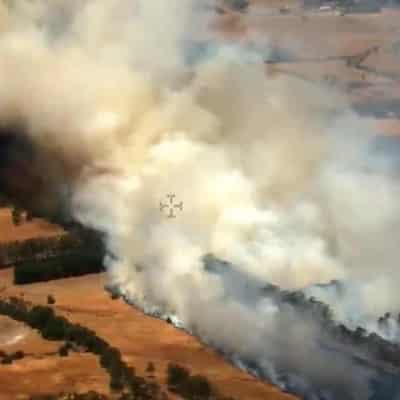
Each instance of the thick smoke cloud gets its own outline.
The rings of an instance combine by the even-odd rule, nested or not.
[[[2,9],[4,31],[0,38],[0,122],[22,124],[42,155],[43,173],[50,174],[62,190],[68,188],[71,214],[80,222],[105,233],[109,255],[106,259],[110,280],[125,296],[146,310],[175,316],[183,326],[224,351],[238,362],[255,361],[263,375],[283,385],[275,366],[285,366],[307,393],[310,383],[341,388],[349,398],[369,398],[366,383],[374,371],[353,365],[352,357],[342,357],[321,346],[322,334],[317,324],[300,316],[290,307],[278,307],[273,301],[259,296],[259,290],[268,282],[286,289],[301,289],[331,305],[337,320],[378,330],[375,320],[385,312],[400,310],[397,261],[397,240],[400,230],[398,195],[400,186],[389,162],[375,155],[372,146],[374,137],[367,122],[352,112],[342,94],[288,77],[266,77],[261,64],[247,63],[248,57],[238,48],[224,46],[215,39],[213,55],[189,67],[185,61],[185,43],[191,38],[205,34],[211,15],[190,0],[20,1]],[[158,206],[168,193],[174,193],[185,208],[175,219],[167,219]],[[210,253],[233,264],[213,273],[203,266],[202,256]],[[341,280],[346,289],[341,295],[315,284]],[[398,333],[380,333],[398,341]]]

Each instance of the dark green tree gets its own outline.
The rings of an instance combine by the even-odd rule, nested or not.
[[[22,222],[22,210],[16,206],[15,205],[12,209],[11,214],[13,224],[17,226],[21,224]]]
[[[178,387],[186,382],[190,375],[189,371],[187,369],[176,364],[171,363],[168,365],[167,374],[167,382],[169,387],[174,388]]]

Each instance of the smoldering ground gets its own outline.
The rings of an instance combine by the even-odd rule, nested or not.
[[[301,289],[331,305],[335,319],[352,326],[360,325],[384,335],[375,322],[382,313],[399,311],[400,300],[396,284],[399,273],[396,267],[397,241],[400,230],[398,195],[400,186],[391,162],[375,154],[370,145],[375,136],[368,122],[354,113],[341,93],[287,76],[266,77],[262,65],[250,62],[240,49],[214,41],[215,52],[188,66],[184,51],[186,40],[206,30],[213,15],[190,0],[145,0],[20,1],[7,6],[3,2],[4,30],[0,38],[0,120],[4,125],[20,123],[36,148],[38,166],[68,204],[70,214],[80,222],[105,234],[109,255],[105,260],[110,280],[128,300],[151,312],[174,316],[185,327],[241,364],[252,365],[259,375],[308,398],[368,399],[376,394],[373,383],[379,378],[379,368],[356,361],[350,346],[339,347],[313,318],[306,317],[290,304],[282,305],[258,292],[269,282],[286,289]],[[158,208],[167,193],[174,193],[184,204],[184,210],[176,219],[167,219]],[[230,263],[214,271],[204,267],[203,256],[210,253]],[[343,296],[316,284],[340,280],[347,289]]]

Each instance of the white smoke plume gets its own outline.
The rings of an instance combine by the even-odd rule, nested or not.
[[[372,372],[361,368],[348,375],[353,362],[319,349],[320,329],[310,321],[304,321],[292,308],[278,309],[272,301],[258,298],[257,291],[269,282],[287,289],[301,289],[331,305],[337,320],[378,331],[375,320],[386,311],[400,311],[396,242],[400,235],[399,204],[400,185],[389,164],[374,156],[370,146],[374,137],[368,122],[352,112],[342,94],[288,77],[266,77],[262,64],[243,62],[242,51],[214,43],[216,54],[190,67],[185,61],[185,42],[206,33],[210,15],[192,0],[150,0],[19,1],[1,9],[3,32],[0,37],[0,120],[2,124],[20,122],[43,155],[46,171],[71,189],[71,212],[78,221],[105,233],[109,257],[105,260],[111,281],[131,300],[145,309],[177,316],[183,326],[239,360],[256,360],[266,377],[280,381],[274,371],[275,360],[296,374],[323,385],[330,382],[349,389],[355,399],[369,398],[365,380]],[[232,263],[231,272],[211,273],[204,268],[202,257],[209,253]],[[184,204],[175,219],[168,219],[158,206],[171,192]],[[342,280],[349,289],[342,298],[314,284]]]

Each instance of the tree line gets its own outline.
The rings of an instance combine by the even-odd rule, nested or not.
[[[335,321],[333,312],[327,304],[312,297],[308,298],[302,291],[285,291],[274,285],[266,285],[263,289],[263,294],[275,300],[279,304],[287,303],[292,306],[302,315],[306,318],[312,319],[318,323],[326,334],[338,342],[348,344],[357,348],[365,354],[368,354],[372,359],[384,361],[396,367],[400,367],[400,344],[386,340],[381,336],[375,333],[369,333],[362,327],[351,329],[342,324]],[[382,329],[388,328],[389,320],[393,319],[397,325],[400,332],[400,312],[396,318],[389,313],[387,313],[378,319],[378,326]],[[332,281],[329,285],[335,285],[338,290],[343,290],[342,284],[338,281]]]
[[[92,273],[98,273],[104,271],[102,254],[89,254],[85,251],[78,251],[74,253],[61,254],[57,257],[45,259],[33,259],[22,262],[18,264],[14,267],[14,284],[26,284],[70,277],[79,276]]]
[[[6,267],[12,264],[17,264],[24,261],[34,259],[44,259],[58,256],[62,254],[74,252],[83,248],[91,250],[101,250],[100,242],[97,238],[95,239],[93,234],[76,233],[72,234],[68,233],[69,234],[59,235],[53,237],[43,238],[34,238],[21,241],[13,241],[0,244],[0,267]]]
[[[82,275],[92,273],[96,273],[104,271],[103,265],[104,249],[101,239],[98,235],[90,231],[80,229],[75,232],[48,238],[40,238],[30,239],[23,241],[16,241],[0,245],[0,266],[6,267],[13,263],[14,267],[14,284],[24,284]]]

